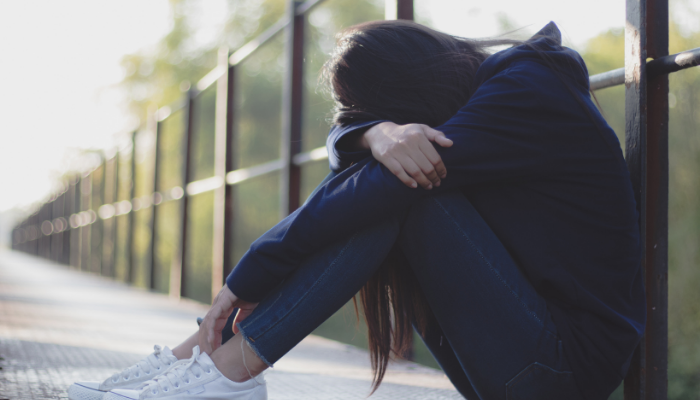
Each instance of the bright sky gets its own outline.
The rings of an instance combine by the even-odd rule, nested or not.
[[[79,149],[111,149],[135,122],[125,118],[123,97],[114,86],[123,77],[119,62],[121,56],[151,46],[168,32],[170,16],[167,0],[16,0],[0,2],[0,50],[3,56],[0,71],[4,83],[0,103],[0,211],[42,200],[50,193],[61,173],[80,161]],[[558,23],[568,45],[581,45],[589,38],[612,27],[622,27],[624,22],[624,0],[589,0],[585,2],[566,0],[505,0],[483,1],[449,0],[416,0],[416,12],[428,15],[435,28],[460,36],[479,37],[499,34],[499,15],[504,14],[517,26],[530,26],[528,30],[535,31],[552,19]],[[199,1],[201,9],[197,19],[202,43],[210,40],[225,17],[224,0]]]

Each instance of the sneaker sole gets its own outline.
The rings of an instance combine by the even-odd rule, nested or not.
[[[71,400],[102,400],[107,392],[97,390],[88,388],[77,384],[72,384],[68,390],[68,398]]]

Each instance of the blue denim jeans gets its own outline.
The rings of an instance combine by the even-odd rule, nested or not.
[[[534,289],[502,244],[462,193],[447,193],[425,198],[414,205],[406,216],[381,221],[311,256],[287,279],[265,298],[248,318],[239,324],[242,333],[255,352],[269,365],[273,364],[354,296],[380,265],[394,244],[398,242],[417,278],[433,313],[423,340],[459,392],[468,399],[579,399],[580,395],[562,350],[562,345],[544,299]]]

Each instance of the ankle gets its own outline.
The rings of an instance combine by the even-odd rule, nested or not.
[[[256,377],[268,367],[245,342],[238,334],[225,345],[213,352],[210,356],[214,364],[223,375],[230,380],[239,383],[247,381]]]
[[[186,349],[185,346],[181,345],[172,349],[172,352],[175,357],[179,360],[188,359],[192,357],[192,348]]]

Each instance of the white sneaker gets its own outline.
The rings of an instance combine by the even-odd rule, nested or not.
[[[228,400],[267,400],[267,388],[262,374],[245,382],[239,383],[230,380],[223,376],[206,353],[200,354],[199,346],[195,346],[193,350],[193,357],[187,362],[180,362],[167,372],[143,384],[135,390],[123,389],[114,389],[104,396],[104,400],[132,400],[155,399],[180,400],[185,399]]]
[[[128,389],[137,387],[149,380],[163,373],[175,364],[178,360],[167,346],[162,349],[157,344],[154,348],[154,352],[133,366],[129,367],[107,379],[103,382],[89,381],[81,381],[73,383],[68,390],[68,395],[70,400],[102,400],[104,395],[112,389],[121,388]]]

